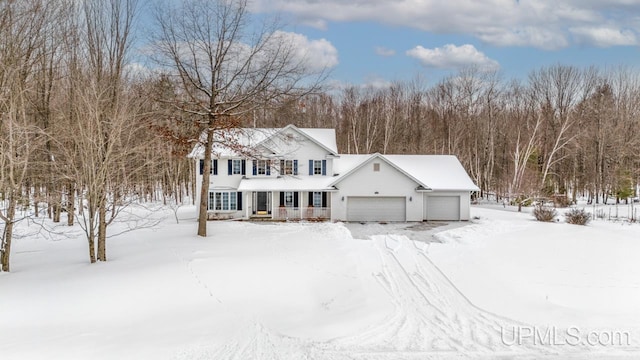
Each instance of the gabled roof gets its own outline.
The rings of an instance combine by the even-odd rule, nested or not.
[[[311,128],[299,128],[292,124],[290,124],[285,127],[279,129],[274,133],[261,141],[256,146],[262,145],[275,137],[284,133],[288,130],[292,130],[307,138],[320,147],[331,154],[336,156],[338,155],[336,142],[335,129]]]
[[[225,143],[232,143],[240,147],[253,148],[263,144],[268,140],[289,129],[293,130],[319,146],[331,154],[337,156],[337,146],[336,142],[335,129],[321,128],[298,128],[293,125],[289,125],[283,128],[238,128],[226,131],[224,136],[226,140]],[[242,155],[230,147],[219,143],[215,143],[212,151],[217,157],[240,156]],[[202,158],[203,154],[203,146],[198,142],[187,157],[192,158]]]
[[[424,188],[429,189],[427,185],[420,180],[397,165],[379,153],[374,153],[368,157],[352,168],[344,174],[340,174],[339,178],[332,182],[329,186],[334,186],[355,172],[359,169],[376,159],[379,159],[385,162]]]
[[[358,169],[377,158],[383,160],[427,190],[450,191],[478,191],[479,189],[470,178],[456,156],[450,155],[382,155],[377,153],[372,155],[340,155],[340,159],[334,159],[334,173],[337,173],[339,177],[332,182],[331,186],[335,185],[345,178],[349,176]]]

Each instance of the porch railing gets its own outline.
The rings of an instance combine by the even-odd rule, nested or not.
[[[330,208],[318,207],[307,207],[299,208],[283,207],[278,208],[273,216],[274,219],[281,220],[288,220],[311,219],[330,219]]]

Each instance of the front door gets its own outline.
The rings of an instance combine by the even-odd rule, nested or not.
[[[268,192],[257,192],[256,197],[256,205],[257,215],[266,215],[269,213],[268,198]]]

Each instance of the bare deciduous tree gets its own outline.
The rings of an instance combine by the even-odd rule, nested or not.
[[[266,24],[255,33],[250,26],[246,0],[187,0],[177,5],[165,4],[157,9],[156,18],[159,28],[154,40],[159,63],[163,65],[165,71],[178,80],[181,92],[177,98],[164,100],[181,111],[193,115],[203,132],[197,139],[200,143],[204,158],[203,177],[200,192],[198,223],[198,235],[206,236],[207,205],[212,146],[219,134],[237,126],[242,116],[277,100],[297,98],[316,90],[318,82],[322,77],[322,73],[312,76],[304,58],[300,57],[291,40],[274,24]]]

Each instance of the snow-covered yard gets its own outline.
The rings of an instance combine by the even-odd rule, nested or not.
[[[546,224],[533,221],[530,215],[475,207],[471,214],[480,218],[466,225],[457,223],[444,226],[350,225],[323,223],[279,223],[209,222],[210,238],[197,238],[191,208],[180,209],[183,220],[177,225],[168,211],[166,220],[153,229],[140,229],[108,240],[109,263],[87,264],[87,244],[78,229],[63,229],[69,236],[29,236],[15,240],[12,273],[0,273],[0,359],[443,359],[638,358],[640,347],[640,225],[596,221],[586,227],[557,223]],[[588,335],[621,335],[624,343],[589,344],[585,340]],[[537,340],[526,335],[530,332],[544,334],[552,329],[558,336]]]

